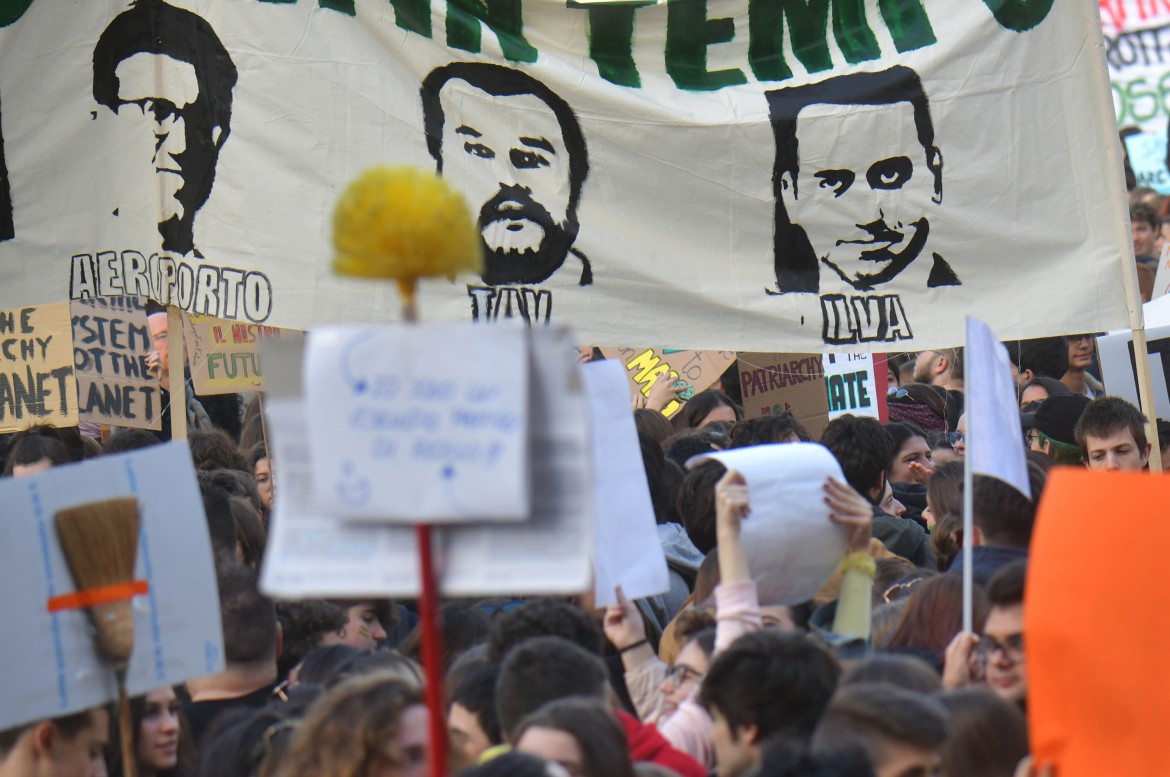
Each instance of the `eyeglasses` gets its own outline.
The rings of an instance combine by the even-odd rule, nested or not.
[[[974,649],[976,654],[981,661],[985,662],[992,658],[997,651],[1001,651],[1007,659],[1013,662],[1019,662],[1024,656],[1023,633],[1017,633],[1008,636],[1001,642],[992,637],[987,636],[981,637]]]
[[[957,445],[965,440],[965,436],[962,432],[955,431],[951,432],[946,432],[946,441],[952,446],[956,446]]]
[[[1034,443],[1036,439],[1036,432],[1033,430],[1028,430],[1024,435],[1024,440],[1027,447],[1031,448]]]
[[[692,668],[685,665],[676,663],[667,667],[665,673],[664,679],[669,680],[676,685],[681,685],[692,679],[697,682],[702,680],[706,674],[697,671]]]

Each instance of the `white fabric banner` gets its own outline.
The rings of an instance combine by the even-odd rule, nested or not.
[[[94,295],[146,294],[201,314],[302,330],[330,321],[396,319],[400,304],[391,286],[331,278],[331,208],[347,182],[373,164],[406,164],[441,170],[479,216],[488,265],[482,275],[424,283],[420,303],[423,320],[520,318],[571,325],[583,344],[750,351],[905,350],[962,343],[964,315],[975,313],[1011,339],[1128,326],[1121,276],[1128,234],[1098,12],[1087,3],[1044,0],[684,0],[603,4],[533,0],[138,0],[17,0],[0,5],[0,101],[4,167],[0,176],[0,309]]]

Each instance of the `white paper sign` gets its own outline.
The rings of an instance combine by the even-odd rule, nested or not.
[[[621,362],[606,360],[585,364],[581,368],[589,403],[594,471],[593,490],[595,505],[597,539],[594,554],[595,593],[597,607],[616,603],[615,586],[620,584],[626,597],[633,599],[656,595],[668,591],[670,583],[666,558],[657,534],[655,516],[630,405],[626,373]]]
[[[829,410],[829,420],[848,414],[879,418],[878,390],[874,374],[873,355],[869,353],[840,353],[823,355],[823,366]]]
[[[742,524],[742,539],[761,605],[789,605],[808,601],[831,577],[845,552],[847,537],[844,529],[831,522],[825,500],[824,483],[829,476],[844,484],[845,479],[837,460],[827,449],[817,443],[786,443],[754,446],[705,455],[701,459],[713,459],[743,474],[749,490],[751,514]]]
[[[519,327],[475,327],[465,325],[330,327],[314,332],[305,360],[305,385],[316,505],[347,518],[408,523],[524,520],[530,512],[528,469],[528,358],[525,331]]]
[[[1025,451],[1020,422],[1014,372],[1007,350],[983,322],[969,317],[967,321],[967,343],[965,351],[967,433],[969,438],[966,454],[973,472],[1003,480],[1031,499]]]
[[[133,496],[139,500],[141,537],[134,580],[147,591],[133,599],[135,642],[126,682],[131,696],[223,670],[224,656],[217,587],[206,521],[187,446],[175,444],[58,467],[32,477],[0,480],[0,503],[5,506],[0,535],[0,621],[8,625],[0,644],[0,683],[5,703],[0,704],[0,731],[30,721],[67,714],[107,703],[117,697],[113,673],[96,652],[92,626],[83,609],[51,609],[75,589],[52,524],[57,510],[97,500]]]
[[[568,331],[553,327],[530,332],[532,513],[525,522],[443,526],[433,532],[442,593],[451,596],[574,594],[586,590],[591,574],[592,521],[586,408]],[[262,589],[270,595],[288,598],[319,596],[416,596],[421,592],[415,531],[407,527],[344,522],[333,512],[315,508],[310,499],[315,471],[310,462],[306,412],[301,383],[301,345],[294,342],[265,343],[262,351],[273,392],[267,406],[276,475],[279,481],[261,582]]]
[[[1141,407],[1136,377],[1132,333],[1125,331],[1100,337],[1097,341],[1103,380],[1110,395],[1126,399],[1136,406]],[[1170,418],[1170,325],[1152,327],[1146,330],[1149,366],[1152,381],[1156,414],[1158,418]]]

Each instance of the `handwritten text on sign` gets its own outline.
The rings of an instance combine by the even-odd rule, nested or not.
[[[81,420],[156,430],[161,429],[161,412],[158,382],[148,371],[145,359],[154,348],[142,297],[125,296],[98,298],[70,303],[73,334],[73,360],[77,378]]]
[[[76,425],[78,420],[76,385],[73,376],[68,302],[0,311],[0,432],[20,430],[34,424]]]
[[[205,316],[189,315],[184,318],[189,362],[195,391],[201,396],[248,391],[264,391],[263,367],[259,351],[261,340],[303,336],[301,332],[262,325],[242,323]]]
[[[314,483],[316,502],[347,518],[404,522],[519,521],[529,516],[528,443],[527,413],[529,367],[526,334],[523,329],[444,326],[333,327],[315,331],[309,342],[305,373],[314,473],[321,473]]]

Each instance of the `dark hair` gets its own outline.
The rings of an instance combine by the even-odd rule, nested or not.
[[[475,88],[494,96],[532,95],[548,106],[557,119],[569,157],[569,170],[570,192],[567,211],[570,222],[576,224],[576,211],[583,185],[589,169],[587,145],[584,136],[571,106],[542,82],[524,72],[500,65],[476,62],[454,62],[434,69],[423,80],[420,91],[427,147],[441,174],[443,167],[443,133],[445,118],[440,96],[441,89],[451,80],[460,80]]]
[[[216,484],[206,477],[201,475],[198,480],[213,551],[217,557],[226,557],[234,560],[238,536],[235,518],[231,506],[232,496],[221,486]]]
[[[1131,205],[1129,209],[1131,223],[1146,222],[1155,233],[1160,229],[1160,220],[1154,207],[1146,203],[1139,202]]]
[[[738,421],[733,427],[729,435],[729,449],[781,442],[794,435],[802,442],[809,442],[813,440],[807,430],[793,414],[784,409],[772,414]]]
[[[766,744],[759,770],[752,773],[754,777],[876,777],[864,748],[857,744],[849,744],[836,748],[830,752],[811,752],[804,746],[784,741]]]
[[[16,433],[13,437],[8,450],[3,472],[4,475],[12,475],[15,466],[35,464],[43,459],[48,459],[53,467],[79,460],[70,456],[69,450],[56,427],[49,425],[34,425]]]
[[[674,435],[674,428],[669,419],[659,411],[646,408],[639,408],[634,411],[635,426],[640,437],[647,437],[653,440],[662,450],[667,439]]]
[[[526,640],[512,649],[502,664],[496,687],[497,712],[501,730],[508,741],[515,743],[515,736],[522,719],[549,702],[571,696],[604,699],[609,675],[606,667],[600,657],[561,637],[543,636]]]
[[[236,563],[220,559],[217,565],[217,577],[224,642],[224,653],[226,661],[233,664],[254,664],[270,660],[274,662],[277,636],[277,619],[273,603],[258,591],[256,572]]]
[[[151,432],[143,429],[121,429],[110,436],[102,446],[102,454],[115,454],[150,447],[161,443],[158,437]]]
[[[946,711],[938,700],[928,695],[904,689],[885,683],[850,684],[840,689],[829,705],[814,738],[814,750],[832,749],[855,742],[863,743],[876,767],[881,765],[887,756],[887,743],[908,744],[927,750],[939,750],[950,734]]]
[[[804,634],[767,629],[743,635],[715,658],[702,684],[698,699],[700,704],[722,714],[735,737],[739,729],[755,725],[760,740],[777,735],[791,739],[808,741],[836,686],[840,670],[833,656]]]
[[[961,552],[964,532],[962,514],[951,512],[936,519],[936,524],[931,533],[931,544],[936,556],[937,569],[941,572],[945,572],[949,570],[957,556]]]
[[[443,666],[451,666],[457,657],[468,649],[487,640],[491,627],[491,622],[487,615],[479,608],[463,602],[447,602],[440,607],[439,618],[443,648]],[[411,631],[398,646],[398,650],[404,655],[416,661],[420,661],[421,624]]]
[[[667,471],[667,461],[663,454],[661,446],[650,437],[640,435],[638,437],[644,470],[655,518],[657,524],[678,523],[679,519],[675,504],[675,495],[670,487],[670,477]]]
[[[676,629],[676,635],[681,638],[683,647],[693,643],[704,653],[709,660],[714,656],[716,637],[716,628],[710,627],[688,631],[685,626],[681,626]],[[696,615],[694,625],[698,625],[699,621]]]
[[[576,742],[581,753],[584,777],[635,777],[625,732],[613,713],[598,700],[566,698],[551,702],[525,718],[517,728],[513,744],[518,743],[526,730],[537,727],[558,730],[570,735]]]
[[[963,461],[951,461],[936,466],[927,485],[927,503],[935,513],[936,524],[940,522],[947,514],[962,514],[964,475]]]
[[[596,655],[600,655],[604,644],[604,637],[599,627],[590,615],[577,606],[562,600],[544,598],[530,601],[519,608],[502,614],[492,621],[488,641],[488,659],[497,663],[502,661],[512,648],[533,637],[553,636],[560,637],[579,646]]]
[[[929,651],[941,659],[942,654],[955,636],[962,630],[963,616],[963,581],[960,575],[943,574],[932,577],[915,586],[898,625],[884,646],[886,650],[905,649]],[[987,598],[981,587],[975,586],[972,592],[973,612],[973,624],[978,632],[987,616],[988,607]]]
[[[481,730],[493,745],[503,743],[496,702],[496,686],[501,668],[497,664],[483,663],[473,668],[467,675],[450,693],[449,704],[458,704],[474,715]]]
[[[1089,457],[1086,437],[1106,438],[1124,429],[1128,429],[1141,452],[1145,451],[1148,442],[1145,429],[1146,420],[1139,409],[1131,403],[1119,397],[1102,397],[1092,401],[1085,409],[1075,427],[1076,442],[1080,445],[1083,457],[1087,462]]]
[[[553,777],[548,762],[536,756],[512,751],[497,756],[483,763],[460,772],[458,777]]]
[[[252,467],[247,471],[255,476],[255,468],[259,461],[265,460],[269,458],[266,446],[264,442],[259,442],[247,449],[247,458]]]
[[[233,497],[228,500],[237,533],[237,540],[242,551],[243,563],[253,568],[258,569],[263,558],[267,539],[267,534],[261,514],[250,502],[238,497]]]
[[[869,493],[878,486],[887,471],[887,467],[894,453],[892,438],[887,430],[875,418],[854,416],[846,414],[829,422],[822,435],[820,442],[837,458],[847,482],[857,491],[868,498]]]
[[[91,709],[51,719],[47,722],[51,723],[66,740],[71,740],[94,723]],[[14,747],[24,732],[37,725],[43,721],[34,721],[29,723],[16,726],[0,732],[0,760],[6,757]]]
[[[833,77],[808,84],[766,91],[776,148],[773,178],[776,216],[775,255],[778,292],[817,292],[819,288],[819,266],[815,252],[803,228],[792,223],[785,204],[785,196],[799,196],[796,187],[799,176],[798,116],[803,109],[814,104],[849,105],[886,105],[907,102],[912,106],[918,139],[925,151],[927,167],[934,175],[934,202],[942,202],[942,158],[936,147],[928,100],[919,77],[912,69],[900,65],[876,72],[859,72]],[[873,277],[878,284],[897,274],[913,256],[902,262],[895,261]],[[782,194],[782,179],[786,174],[792,178],[793,190],[789,195]]]
[[[188,774],[195,757],[194,744],[191,739],[191,732],[181,705],[181,688],[173,689],[178,708],[176,714],[179,720],[178,761],[175,769],[166,771],[162,775],[181,774]],[[121,736],[117,702],[113,702],[107,708],[110,724],[109,741],[112,745],[106,748],[106,764],[109,777],[122,777],[125,772],[125,767],[122,757],[122,749],[117,745]],[[136,753],[146,709],[146,696],[142,695],[130,698],[131,729]]]
[[[229,469],[251,474],[253,468],[229,435],[221,429],[196,430],[189,433],[188,442],[195,468],[200,470]]]
[[[1029,752],[1028,736],[1026,719],[1018,706],[985,689],[979,688],[964,688],[940,694],[937,698],[948,711],[952,731],[942,749],[943,773],[950,777],[1013,777],[1019,763]]]
[[[285,705],[256,708],[239,707],[226,710],[216,717],[200,743],[198,756],[199,767],[196,773],[199,777],[221,777],[228,774],[234,777],[258,777],[267,761],[278,761],[288,748],[300,722]]]
[[[1021,394],[1029,388],[1036,386],[1044,388],[1050,397],[1055,395],[1066,394],[1072,394],[1071,390],[1062,382],[1058,379],[1046,376],[1042,376],[1033,379],[1021,389]]]
[[[1004,343],[1012,363],[1021,373],[1029,369],[1036,378],[1047,378],[1058,382],[1068,369],[1068,347],[1063,337],[1057,336],[1022,340],[1008,341]]]
[[[277,602],[276,611],[281,627],[283,649],[278,659],[278,675],[284,676],[318,646],[325,635],[341,630],[347,624],[347,614],[344,609],[323,599],[306,599],[308,600]]]
[[[879,653],[868,657],[846,670],[841,679],[840,686],[864,683],[887,683],[904,689],[927,694],[936,693],[942,689],[941,679],[937,671],[929,664],[917,657],[904,654]]]
[[[893,447],[893,451],[887,465],[887,472],[892,470],[904,444],[913,437],[918,437],[926,441],[927,435],[921,428],[911,422],[893,422],[885,424],[885,429],[889,433]]]
[[[681,410],[673,417],[672,422],[676,430],[681,431],[697,428],[702,421],[712,412],[721,407],[730,407],[733,411],[737,421],[743,418],[743,410],[723,392],[715,389],[709,389],[695,395],[691,400],[687,401]]]
[[[987,595],[991,607],[1007,607],[1022,604],[1024,600],[1027,572],[1027,560],[1019,559],[1008,564],[999,569],[988,582]]]
[[[298,675],[298,684],[327,686],[359,656],[369,652],[344,644],[320,645],[312,648],[304,655]]]
[[[710,553],[716,546],[715,485],[727,471],[724,465],[714,460],[707,460],[697,465],[685,475],[679,489],[676,504],[678,514],[689,538],[696,548],[704,554]]]
[[[674,435],[666,443],[665,454],[666,458],[685,468],[688,460],[697,455],[714,452],[722,449],[726,442],[724,436],[712,431],[708,427],[701,431],[687,431]]]
[[[1026,549],[1030,543],[1037,505],[1046,481],[1046,473],[1038,466],[1028,461],[1027,469],[1032,495],[1030,499],[1003,481],[989,476],[979,475],[974,476],[972,503],[974,525],[981,530],[986,544]]]

